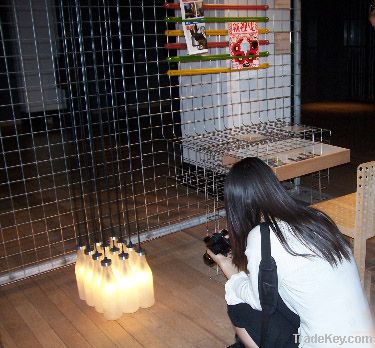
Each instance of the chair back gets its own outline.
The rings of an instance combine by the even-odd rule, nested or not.
[[[368,239],[375,236],[375,160],[370,162],[364,163],[359,165],[357,171],[356,215],[356,229],[362,232],[362,238]]]

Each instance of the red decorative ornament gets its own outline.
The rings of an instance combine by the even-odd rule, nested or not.
[[[245,39],[247,38],[240,38],[239,40],[234,43],[231,47],[231,51],[233,56],[238,56],[238,58],[234,58],[234,61],[235,60],[244,67],[250,67],[259,52],[259,45],[257,40],[250,41],[250,42]],[[243,56],[252,56],[254,57],[249,57],[243,58]],[[246,42],[243,41],[246,40]]]

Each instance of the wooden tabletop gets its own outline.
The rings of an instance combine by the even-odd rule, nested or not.
[[[257,146],[257,150],[261,155],[262,159],[268,163],[276,161],[281,163],[276,166],[269,164],[279,180],[282,181],[301,176],[350,162],[350,150],[348,149],[328,144],[310,141],[306,140],[300,143],[301,147],[296,147],[292,140],[288,141],[284,140],[278,140],[280,141],[266,142]],[[228,152],[223,156],[222,163],[225,166],[230,168],[233,164],[246,157],[250,156],[254,156],[254,147],[245,147],[239,150],[235,149]],[[241,135],[241,140],[251,142],[251,134]],[[253,138],[258,141],[259,139]]]
[[[354,237],[355,226],[356,206],[356,193],[346,195],[320,202],[311,206],[325,213],[332,218],[342,233],[350,237]]]

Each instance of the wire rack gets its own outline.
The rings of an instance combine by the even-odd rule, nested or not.
[[[234,152],[249,149],[249,156],[255,156],[264,157],[273,153],[277,153],[296,148],[303,147],[312,142],[318,142],[329,141],[330,135],[330,131],[324,129],[293,124],[282,120],[269,122],[226,129],[219,131],[207,132],[200,134],[173,139],[173,141],[187,148],[214,154],[222,155]]]
[[[285,164],[285,159],[296,162],[320,155],[314,152],[313,145],[330,142],[331,131],[319,128],[293,124],[282,120],[276,121],[227,129],[220,131],[209,132],[198,135],[184,137],[171,140],[181,149],[178,151],[187,153],[191,163],[198,167],[193,180],[191,171],[186,173],[183,182],[193,181],[197,185],[205,187],[207,179],[213,173],[217,179],[212,192],[220,191],[219,197],[222,197],[224,177],[234,162],[247,157],[258,157],[265,161],[270,167],[275,168]],[[324,189],[322,185],[323,181],[329,175],[319,172],[314,174],[312,182],[312,189],[320,192]],[[297,156],[287,155],[292,150],[299,150]],[[190,150],[194,155],[196,160],[193,162]]]

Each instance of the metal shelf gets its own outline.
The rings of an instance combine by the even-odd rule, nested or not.
[[[314,152],[315,148],[309,150],[313,151],[310,156],[303,148],[308,148],[315,144],[321,144],[329,142],[331,131],[319,128],[293,124],[280,120],[270,122],[248,125],[192,135],[187,135],[180,138],[176,138],[171,141],[176,145],[181,146],[181,153],[189,151],[195,152],[199,155],[196,160],[189,158],[188,162],[193,165],[199,166],[217,172],[226,173],[229,165],[245,157],[258,157],[264,160],[272,167],[277,167],[290,161],[287,156],[281,160],[277,154],[284,153],[300,148],[301,156],[308,158],[320,155]],[[295,162],[302,160],[300,157]]]
[[[225,176],[235,162],[247,157],[259,157],[269,165],[280,180],[283,181],[324,170],[350,161],[350,150],[334,146],[329,144],[331,132],[325,129],[289,123],[281,119],[270,122],[241,126],[181,137],[172,140],[174,144],[181,147],[180,152],[184,161],[186,155],[186,162],[192,167],[187,171],[182,170],[181,177],[181,182],[187,184],[188,182],[200,190],[210,181],[210,186],[216,186],[211,192],[222,192]],[[222,179],[212,181],[212,175],[216,175]]]

